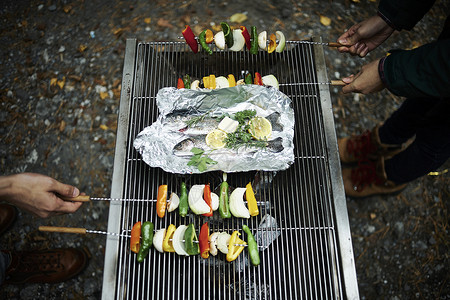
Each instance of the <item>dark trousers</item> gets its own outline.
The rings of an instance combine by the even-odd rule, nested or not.
[[[401,107],[390,116],[379,129],[379,134],[381,142],[387,144],[401,144],[415,136],[414,142],[404,151],[390,159],[385,161],[385,167],[387,178],[392,181],[398,184],[406,183],[422,176],[436,169],[445,163],[450,156],[450,99],[426,98],[414,98],[405,100]]]

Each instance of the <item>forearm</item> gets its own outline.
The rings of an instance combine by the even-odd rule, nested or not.
[[[379,4],[378,11],[380,16],[381,16],[396,29],[399,30],[405,29],[406,30],[411,30],[423,17],[430,9],[434,5],[435,0],[398,0],[394,1],[390,0],[381,0]]]
[[[380,71],[380,76],[384,84],[390,91],[399,96],[410,97],[450,97],[450,87],[449,83],[450,73],[450,40],[443,40],[437,42],[431,43],[412,50],[407,50],[395,51],[385,59]]]
[[[6,201],[13,196],[14,192],[13,188],[14,184],[14,176],[16,175],[11,175],[7,176],[0,176],[0,201]]]

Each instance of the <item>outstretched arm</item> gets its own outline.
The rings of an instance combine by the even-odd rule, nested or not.
[[[70,197],[75,197],[79,195],[79,190],[75,187],[61,183],[50,177],[33,173],[22,173],[8,176],[0,176],[0,200],[6,201],[18,207],[36,215],[45,218],[49,216],[75,212],[83,204],[80,202],[75,202],[65,201],[59,198],[58,195]]]

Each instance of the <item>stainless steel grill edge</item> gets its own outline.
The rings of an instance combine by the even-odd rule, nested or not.
[[[176,86],[176,79],[186,73],[198,78],[211,74],[226,76],[229,72],[239,77],[243,71],[259,72],[263,75],[274,74],[283,85],[279,89],[291,98],[296,116],[295,139],[295,163],[288,170],[280,172],[262,172],[230,173],[228,181],[232,187],[244,186],[249,181],[260,183],[256,191],[262,203],[260,216],[247,221],[234,218],[227,223],[215,217],[208,219],[212,231],[226,231],[230,233],[246,223],[255,231],[264,214],[269,214],[277,220],[280,235],[261,255],[261,266],[251,267],[245,253],[231,264],[216,256],[204,261],[199,257],[179,257],[172,253],[159,253],[153,249],[144,263],[138,264],[129,249],[127,238],[107,236],[102,299],[347,299],[359,299],[353,251],[341,175],[328,84],[297,85],[301,82],[318,83],[328,82],[322,46],[288,42],[284,53],[270,56],[263,52],[253,56],[246,52],[216,52],[213,58],[201,53],[193,55],[183,42],[140,43],[130,38],[126,46],[111,194],[111,198],[141,198],[154,199],[159,184],[169,184],[169,190],[177,192],[181,181],[186,181],[189,185],[210,182],[213,189],[219,185],[222,177],[218,172],[185,176],[170,174],[147,166],[132,147],[134,137],[145,127],[155,120],[157,115],[154,98],[159,89],[166,86]],[[159,228],[193,222],[198,231],[205,218],[191,216],[184,221],[175,213],[168,214],[164,219],[159,219],[152,204],[117,203],[110,205],[108,231],[119,233],[130,229],[134,222],[150,220]]]

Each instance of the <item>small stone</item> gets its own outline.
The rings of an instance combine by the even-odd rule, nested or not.
[[[49,11],[55,11],[57,7],[55,6],[57,5],[50,5],[48,8]]]

